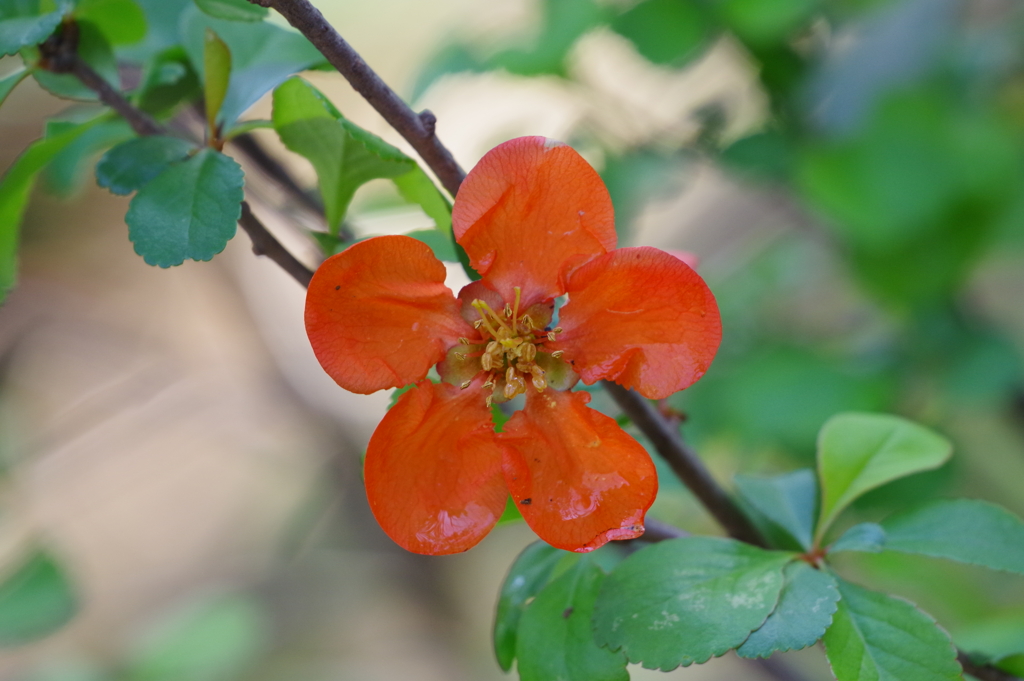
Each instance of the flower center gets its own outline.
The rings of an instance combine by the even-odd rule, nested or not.
[[[456,359],[463,360],[470,357],[479,357],[480,369],[488,373],[482,388],[492,391],[487,398],[488,407],[496,396],[501,401],[512,399],[526,391],[527,379],[539,393],[548,387],[547,372],[540,364],[550,364],[550,360],[557,360],[562,356],[562,351],[544,352],[545,342],[554,341],[561,328],[549,330],[538,327],[528,314],[519,314],[521,291],[520,287],[514,287],[515,297],[514,305],[506,304],[502,311],[495,311],[484,300],[476,299],[471,303],[481,317],[473,324],[482,337],[478,342],[463,338],[459,342],[472,352],[455,352]],[[461,384],[463,388],[468,387],[472,381],[468,380]]]

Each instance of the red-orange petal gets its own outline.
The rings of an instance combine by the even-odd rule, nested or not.
[[[613,209],[609,195],[597,172],[572,148],[543,137],[522,137],[505,142],[488,152],[470,172],[460,188],[453,209],[453,226],[458,242],[468,253],[472,265],[483,277],[488,286],[499,292],[506,301],[514,300],[513,287],[521,286],[525,306],[562,295],[564,288],[564,277],[574,267],[616,246]]]
[[[403,386],[424,378],[429,369],[443,358],[447,349],[474,330],[460,317],[460,303],[444,284],[447,270],[424,243],[406,236],[383,236],[360,242],[325,261],[316,272],[308,288],[305,311],[306,330],[315,354],[326,372],[342,387],[353,392],[367,394],[386,388]]]
[[[433,555],[451,554],[467,550],[476,544],[489,532],[503,512],[508,497],[501,471],[501,450],[496,441],[489,411],[479,384],[463,390],[448,384],[424,381],[402,395],[378,426],[368,444],[364,469],[366,489],[371,509],[380,526],[397,544],[412,552]]]
[[[652,399],[664,398],[691,385],[704,375],[715,355],[721,340],[721,319],[713,294],[700,276],[676,257],[650,247],[620,249],[595,259],[575,271],[568,282],[569,300],[560,312],[559,324],[564,329],[552,347],[563,351],[587,385],[602,379],[609,379]]]
[[[514,414],[498,437],[503,449],[503,470],[509,490],[528,524],[543,540],[558,548],[581,552],[591,551],[611,540],[636,538],[643,533],[643,518],[658,493],[655,466],[644,448],[622,430],[614,420],[586,406],[590,396],[583,392],[562,392],[549,389],[542,393],[529,390],[525,409]]]

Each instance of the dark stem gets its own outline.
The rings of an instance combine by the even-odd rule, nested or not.
[[[262,147],[253,135],[246,133],[231,138],[230,143],[236,147],[269,177],[279,184],[284,190],[306,209],[316,214],[323,214],[324,206],[316,197],[301,187],[288,171]]]
[[[349,82],[356,91],[373,106],[388,123],[405,138],[437,176],[444,187],[454,198],[465,175],[451,153],[438,139],[434,133],[435,116],[430,112],[416,113],[370,68],[362,58],[338,33],[308,0],[249,0],[255,4],[275,9],[294,27],[304,35]]]
[[[60,67],[60,72],[73,73],[85,85],[96,92],[103,103],[109,106],[126,120],[136,133],[142,136],[168,134],[167,129],[130,103],[120,92],[109,84],[76,54],[60,53],[60,62],[50,62],[53,71]],[[253,213],[248,203],[242,201],[239,224],[252,240],[254,254],[268,256],[306,288],[312,277],[312,271],[286,250]]]
[[[1018,677],[995,667],[990,665],[983,665],[975,663],[965,652],[958,650],[958,659],[965,673],[976,678],[980,681],[1021,681]]]
[[[685,444],[679,436],[677,428],[647,400],[636,393],[606,380],[603,386],[634,424],[646,435],[656,450],[669,464],[677,476],[700,501],[731,537],[767,549],[767,544],[758,531],[726,492],[719,486],[696,453]]]
[[[252,242],[252,249],[255,254],[268,257],[280,266],[304,287],[308,287],[314,273],[290,253],[282,245],[253,214],[248,203],[243,201],[241,205],[241,214],[238,223],[249,236]]]

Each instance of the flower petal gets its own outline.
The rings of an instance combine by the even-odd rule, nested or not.
[[[444,283],[446,270],[424,243],[406,236],[383,236],[360,242],[325,261],[315,273],[306,295],[305,325],[313,350],[324,369],[342,387],[353,392],[367,394],[384,388],[399,387],[423,379],[430,368],[444,357],[446,350],[474,330],[460,317],[460,304]]]
[[[652,399],[664,398],[693,384],[707,371],[718,349],[722,333],[720,316],[714,296],[701,277],[682,261],[653,247],[623,248],[595,259],[573,272],[568,284],[569,300],[561,310],[559,323],[563,330],[551,347],[562,350],[587,385],[606,378]]]
[[[505,508],[507,492],[501,471],[501,451],[495,439],[490,413],[478,384],[463,390],[448,384],[423,381],[402,395],[378,426],[368,444],[364,470],[366,489],[371,509],[380,526],[397,544],[410,551],[423,554],[440,555],[465,551],[480,541],[496,523]]]
[[[510,491],[527,523],[543,540],[558,548],[582,552],[594,550],[610,540],[635,538],[643,534],[643,517],[658,493],[655,466],[644,448],[622,430],[614,420],[586,406],[590,396],[586,393],[549,390],[539,393],[529,390],[525,410],[514,414],[498,436],[503,450],[503,471]]]
[[[499,292],[506,301],[514,300],[513,287],[521,286],[525,306],[562,295],[566,271],[616,246],[613,209],[609,195],[597,172],[572,148],[542,137],[522,137],[505,142],[488,152],[467,176],[457,195],[452,216],[455,235],[488,286]]]

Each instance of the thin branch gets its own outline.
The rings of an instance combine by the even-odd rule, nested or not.
[[[254,254],[267,257],[274,261],[304,287],[308,287],[314,273],[286,249],[282,245],[253,214],[248,203],[244,200],[241,205],[241,215],[238,223],[251,239]]]
[[[1020,678],[991,665],[986,665],[978,664],[971,660],[970,656],[962,651],[958,650],[958,659],[965,673],[976,678],[980,681],[1021,681]]]
[[[370,68],[362,58],[337,32],[308,0],[249,0],[254,4],[274,9],[305,36],[349,82],[356,91],[373,106],[390,125],[405,138],[437,176],[447,191],[454,197],[465,175],[451,153],[435,136],[436,117],[428,110],[417,114]]]
[[[321,201],[303,188],[281,164],[269,154],[251,133],[245,133],[231,138],[230,143],[236,147],[269,177],[279,184],[283,189],[301,205],[308,210],[318,215],[323,215],[324,207]]]
[[[682,441],[676,429],[651,403],[638,394],[609,381],[604,381],[604,387],[635,425],[645,434],[657,451],[669,464],[680,479],[733,538],[761,547],[768,547],[758,531],[726,492],[718,485],[697,454]]]

